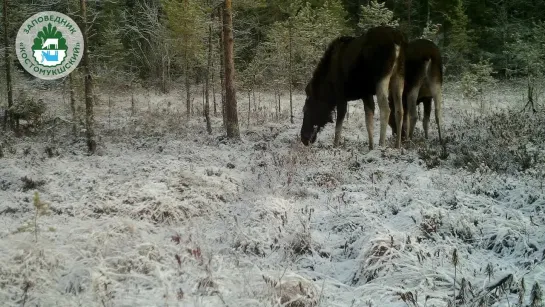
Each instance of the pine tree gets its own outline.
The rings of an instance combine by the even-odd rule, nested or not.
[[[225,104],[225,116],[226,122],[224,123],[228,137],[234,139],[240,139],[240,136],[238,120],[238,115],[235,85],[234,83],[235,73],[233,47],[233,43],[232,0],[225,0],[223,10],[223,30],[224,36],[223,46],[224,50],[225,80],[226,97]]]
[[[358,24],[358,28],[363,32],[367,31],[370,28],[382,25],[386,25],[396,27],[399,25],[398,19],[394,17],[394,13],[392,11],[385,7],[385,3],[380,3],[376,0],[371,0],[367,6],[363,5],[361,7],[361,11],[359,20]]]
[[[209,91],[209,87],[211,74],[212,58],[212,37],[213,33],[212,28],[212,21],[210,21],[208,25],[208,46],[207,63],[205,79],[205,101],[206,99],[204,113],[208,135],[212,133],[212,130],[210,118],[210,110]]]
[[[167,24],[174,47],[178,54],[181,60],[181,66],[183,67],[186,93],[186,115],[188,119],[191,114],[191,76],[195,68],[206,66],[205,62],[206,56],[205,50],[207,33],[207,18],[200,1],[192,0],[185,0],[181,1],[173,0],[163,0],[165,10],[167,19]]]
[[[538,102],[538,94],[536,90],[539,86],[545,84],[545,21],[533,23],[533,27],[522,33],[512,33],[513,39],[505,52],[508,57],[508,70],[509,74],[518,74],[527,78],[527,103],[525,107],[528,107],[535,112],[537,111],[536,105]]]
[[[306,84],[323,53],[331,41],[341,35],[346,35],[352,33],[346,23],[346,12],[339,0],[326,0],[322,7],[314,8],[308,3],[304,4],[300,1],[293,2],[286,11],[289,17],[285,20],[274,23],[266,34],[265,40],[257,48],[256,56],[243,75],[252,75],[263,84],[274,84],[274,88],[285,90],[290,90],[291,85],[299,85],[300,90]]]
[[[451,69],[455,72],[460,72],[467,68],[470,59],[469,56],[471,52],[475,47],[471,35],[472,31],[468,29],[469,21],[468,17],[465,11],[465,7],[462,0],[455,0],[455,4],[446,17],[450,24],[450,29],[448,39],[449,42],[445,53],[448,60],[449,69]]]
[[[88,35],[89,25],[87,18],[86,0],[80,0],[81,19],[82,17],[81,28],[84,42],[83,55],[83,66],[85,90],[86,119],[85,123],[87,144],[89,152],[92,154],[96,151],[96,144],[94,128],[94,118],[93,101],[94,97],[93,92],[93,83],[90,66],[89,45]]]

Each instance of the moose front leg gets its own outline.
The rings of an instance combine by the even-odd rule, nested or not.
[[[347,103],[346,101],[337,104],[337,116],[335,129],[334,146],[339,146],[341,138],[342,130],[343,123],[347,109]]]
[[[374,140],[373,136],[374,132],[374,121],[375,103],[372,96],[368,96],[363,98],[364,107],[365,115],[365,121],[368,134],[369,150],[373,150],[374,146]]]

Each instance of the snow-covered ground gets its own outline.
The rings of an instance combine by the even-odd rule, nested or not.
[[[3,136],[3,157],[0,162],[0,301],[2,306],[350,306],[446,306],[455,294],[458,306],[516,306],[521,293],[525,305],[529,304],[534,283],[545,286],[545,198],[542,180],[524,172],[496,174],[485,167],[473,172],[453,165],[453,154],[431,166],[417,147],[400,152],[392,148],[368,150],[362,102],[350,102],[350,114],[343,131],[344,145],[332,148],[333,126],[329,124],[314,146],[305,149],[298,140],[304,96],[295,95],[295,124],[289,124],[287,95],[283,95],[283,116],[276,121],[270,96],[258,94],[261,110],[252,114],[247,127],[247,93],[238,93],[242,142],[232,142],[222,137],[221,116],[213,117],[213,135],[207,135],[204,122],[199,113],[187,122],[180,92],[167,95],[137,94],[137,114],[130,116],[130,95],[115,93],[108,108],[108,95],[101,95],[96,118],[100,137],[97,155],[87,156],[84,141],[73,142],[68,127],[48,129],[40,136],[18,138]],[[521,108],[521,92],[501,86],[486,96],[485,104],[461,98],[454,86],[446,86],[444,110],[447,136],[462,117],[480,117],[482,104],[487,111],[510,107]],[[67,101],[54,91],[43,93],[51,115],[69,119]],[[35,216],[34,193],[48,206],[48,215]],[[417,142],[438,150],[436,126],[432,119],[431,140]],[[374,129],[378,140],[378,113]],[[522,278],[526,291],[520,291]]]

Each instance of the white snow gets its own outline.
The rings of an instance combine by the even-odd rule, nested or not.
[[[545,199],[541,182],[527,174],[509,175],[484,170],[473,172],[451,166],[448,159],[430,170],[414,148],[401,152],[390,147],[368,152],[362,102],[350,102],[350,114],[343,131],[344,146],[333,148],[333,127],[330,123],[319,136],[316,145],[306,149],[298,140],[304,96],[295,95],[295,124],[289,124],[287,95],[283,95],[282,118],[276,122],[273,109],[252,115],[247,129],[247,95],[238,93],[242,142],[225,140],[220,115],[213,118],[214,135],[207,135],[199,107],[191,120],[187,122],[180,93],[138,95],[138,113],[130,117],[130,94],[112,94],[113,107],[109,118],[108,95],[101,95],[96,117],[100,137],[98,153],[88,157],[84,141],[72,142],[69,128],[52,128],[46,135],[19,138],[2,136],[4,158],[0,158],[0,304],[6,306],[77,306],[281,306],[408,306],[399,293],[411,293],[419,306],[446,306],[455,293],[466,292],[467,303],[457,300],[460,307],[472,301],[466,282],[475,296],[511,273],[515,283],[524,277],[527,303],[533,283],[545,284]],[[467,101],[457,94],[456,88],[448,84],[445,89],[444,115],[448,128],[462,116],[480,116],[480,103]],[[501,87],[488,94],[487,109],[520,107],[520,94]],[[51,115],[69,119],[69,107],[52,92],[45,93]],[[33,195],[36,190],[51,214],[37,217],[38,239],[35,243]],[[519,295],[508,291],[487,306],[513,306]],[[22,176],[44,184],[23,192]],[[424,141],[438,148],[436,126],[432,119],[430,140]],[[263,107],[273,97],[259,94]],[[459,257],[456,269],[451,259],[455,248]],[[378,107],[374,131],[378,142]],[[54,148],[52,157],[45,153],[46,146]],[[491,277],[485,272],[488,264],[494,269]],[[300,305],[287,302],[301,297]]]

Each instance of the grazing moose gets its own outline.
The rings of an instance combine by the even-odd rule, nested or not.
[[[435,104],[435,117],[438,129],[439,139],[442,144],[442,136],[441,132],[442,122],[442,85],[443,81],[442,60],[439,48],[431,41],[424,39],[417,39],[408,43],[405,55],[405,82],[403,96],[404,122],[401,133],[403,138],[407,137],[407,127],[409,127],[408,132],[409,140],[412,136],[417,118],[417,104],[423,103],[424,107],[423,127],[426,140],[428,137],[429,123],[431,111],[432,98]],[[390,114],[389,124],[392,129],[392,133],[398,135],[399,131],[395,118]],[[394,101],[389,99],[390,108],[394,105]]]
[[[358,37],[342,36],[331,42],[316,68],[311,79],[305,89],[307,95],[303,111],[304,115],[301,131],[301,140],[304,145],[315,142],[319,132],[328,122],[332,122],[331,112],[336,108],[337,112],[334,145],[338,145],[340,141],[343,122],[346,113],[348,101],[362,99],[364,104],[366,124],[369,140],[369,150],[374,148],[373,133],[374,124],[373,120],[375,107],[373,95],[377,96],[380,113],[380,134],[379,145],[384,147],[390,111],[388,97],[392,95],[396,120],[400,125],[403,118],[402,97],[404,78],[404,55],[407,42],[405,37],[399,30],[386,26],[380,26],[369,29],[364,35]],[[396,147],[399,148],[401,143],[401,126],[399,126]]]

